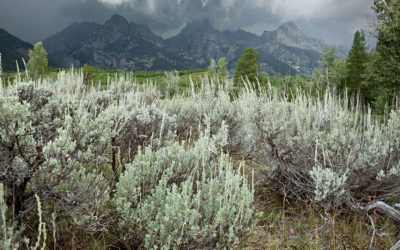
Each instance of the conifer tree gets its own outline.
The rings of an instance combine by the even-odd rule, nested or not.
[[[258,68],[257,64],[257,60],[259,56],[258,52],[251,48],[246,48],[239,61],[236,67],[235,72],[234,81],[237,85],[242,79],[246,79],[246,77],[251,81],[249,82],[254,82],[256,81]]]
[[[389,99],[393,99],[400,90],[400,12],[400,1],[396,0],[374,0],[374,9],[377,14],[378,24],[378,34],[377,36],[378,40],[376,48],[377,56],[377,60],[375,61],[376,75],[375,82],[384,87]]]
[[[347,65],[347,74],[346,78],[347,86],[350,92],[354,94],[360,91],[365,99],[367,90],[363,88],[364,77],[367,61],[368,63],[368,56],[366,44],[364,31],[361,30],[356,32],[354,36],[353,44],[348,56]]]

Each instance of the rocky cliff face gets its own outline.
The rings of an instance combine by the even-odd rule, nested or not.
[[[302,32],[295,24],[291,23],[286,24],[271,32],[265,32],[260,36],[241,30],[222,32],[213,28],[207,21],[191,22],[176,36],[167,40],[167,44],[172,47],[179,48],[186,52],[187,56],[194,60],[203,67],[207,66],[211,58],[218,58],[223,56],[227,58],[230,68],[233,68],[246,47],[252,47],[260,53],[259,61],[260,67],[260,73],[264,75],[280,75],[295,74],[310,75],[318,65],[319,56],[325,45],[317,39],[307,37]]]
[[[223,32],[216,29],[206,20],[191,22],[176,36],[165,40],[155,34],[146,26],[133,23],[118,15],[114,15],[102,25],[91,22],[79,23],[70,26],[63,31],[45,40],[44,45],[48,52],[51,64],[58,67],[68,67],[72,65],[79,67],[86,63],[106,69],[119,69],[128,71],[141,70],[169,70],[176,69],[181,70],[208,66],[211,59],[217,59],[224,56],[229,63],[229,68],[233,70],[245,47],[252,47],[260,52],[259,63],[261,67],[261,73],[265,75],[278,75],[295,74],[310,75],[318,65],[319,56],[325,46],[320,40],[308,37],[293,23],[288,23],[271,32],[265,32],[260,36],[241,30]]]
[[[326,45],[317,39],[308,37],[293,23],[288,23],[281,26],[276,30],[271,32],[265,31],[261,36],[261,43],[256,46],[256,49],[262,54],[268,55],[289,66],[290,74],[294,74],[299,73],[303,75],[309,75],[319,66],[318,62],[321,52]]]
[[[299,27],[292,22],[288,22],[280,27],[274,31],[265,31],[260,37],[265,41],[286,45],[290,47],[293,47],[308,50],[313,50],[321,53],[327,45],[320,39],[310,37],[304,34],[299,28]],[[348,49],[342,46],[336,46],[337,53],[338,57],[347,57]]]
[[[4,71],[16,71],[16,61],[18,61],[19,66],[21,70],[25,68],[23,64],[22,59],[23,57],[26,61],[28,58],[29,50],[33,48],[31,44],[23,41],[12,35],[5,30],[0,28],[0,52],[2,55],[2,67]]]
[[[166,40],[168,46],[176,50],[181,50],[184,55],[203,67],[208,66],[212,58],[217,59],[222,57],[226,58],[229,63],[237,59],[237,54],[240,53],[240,48],[236,43],[231,43],[227,37],[221,32],[213,28],[207,20],[203,21],[193,22],[190,23],[176,36]]]
[[[102,25],[89,22],[75,24],[70,26],[61,32],[51,37],[44,41],[44,46],[48,53],[51,64],[57,67],[79,67],[86,63],[106,69],[117,69],[129,71],[134,70],[167,70],[196,67],[197,65],[173,53],[164,46],[164,40],[160,37],[156,35],[146,26],[133,23],[118,15],[114,15]]]

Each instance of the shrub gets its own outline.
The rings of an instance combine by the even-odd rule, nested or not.
[[[242,233],[252,226],[254,188],[242,172],[243,166],[235,168],[227,153],[246,154],[249,159],[269,167],[260,183],[274,188],[288,199],[302,200],[328,210],[353,209],[365,211],[363,200],[394,202],[400,199],[400,111],[393,109],[387,119],[379,120],[347,98],[339,99],[328,90],[321,98],[311,97],[303,90],[287,93],[268,84],[268,89],[254,89],[250,82],[234,94],[229,90],[230,80],[219,81],[205,76],[199,88],[193,87],[170,99],[165,96],[160,89],[153,85],[139,86],[116,76],[105,88],[84,85],[83,73],[59,72],[55,81],[42,80],[38,82],[19,83],[0,89],[0,180],[4,187],[4,202],[0,202],[2,213],[6,203],[12,216],[1,220],[9,240],[14,233],[19,240],[33,232],[18,233],[25,223],[36,217],[35,193],[40,197],[43,223],[51,226],[50,214],[57,213],[58,229],[71,232],[78,230],[81,235],[105,237],[104,231],[115,232],[122,248],[227,248],[234,247]],[[17,218],[17,224],[9,218]]]
[[[238,243],[238,234],[243,232],[252,224],[251,219],[254,212],[252,206],[254,190],[250,188],[245,177],[240,173],[241,169],[235,171],[227,155],[220,153],[221,146],[226,145],[227,135],[226,126],[220,133],[211,137],[208,129],[192,147],[185,149],[189,146],[175,143],[156,151],[148,147],[144,151],[140,151],[133,162],[128,165],[117,186],[117,191],[114,201],[114,206],[120,214],[119,227],[124,240],[129,247],[160,248],[164,249],[177,248],[201,248],[209,246],[215,246],[219,248],[232,246]]]
[[[96,206],[107,202],[108,192],[107,183],[99,173],[98,166],[107,162],[104,153],[107,147],[107,142],[113,133],[111,120],[107,112],[98,115],[87,111],[80,101],[70,96],[59,96],[50,89],[44,87],[36,88],[31,84],[16,85],[16,96],[1,97],[0,102],[0,120],[3,125],[0,129],[0,150],[3,156],[0,165],[5,186],[5,195],[7,202],[12,205],[16,215],[28,212],[32,208],[29,204],[34,201],[33,194],[38,194],[48,206],[56,205],[64,213],[69,214],[73,219],[85,220],[91,217],[100,219],[95,210]],[[81,216],[85,209],[85,216]]]
[[[196,138],[203,129],[205,129],[208,123],[210,124],[211,135],[217,133],[220,128],[220,124],[224,121],[228,127],[229,139],[231,138],[236,124],[235,116],[236,110],[233,105],[229,91],[228,92],[226,83],[217,84],[215,79],[205,79],[200,88],[200,90],[191,89],[188,95],[177,96],[172,99],[165,102],[165,111],[171,116],[176,117],[176,133],[178,138],[185,139],[192,137]]]
[[[257,98],[252,92],[238,98],[240,129],[237,139],[252,157],[268,164],[270,170],[266,175],[266,183],[275,185],[282,193],[286,192],[289,198],[314,202],[328,209],[337,209],[346,204],[351,206],[366,197],[370,196],[377,200],[398,200],[400,188],[395,183],[399,181],[399,175],[394,174],[397,170],[400,159],[397,129],[397,111],[393,112],[386,125],[381,124],[372,117],[371,113],[363,113],[355,107],[351,110],[347,109],[349,105],[346,99],[342,105],[340,100],[327,93],[322,101],[304,96],[299,96],[292,102],[288,102],[280,97],[273,97]],[[390,178],[380,179],[380,176],[385,176],[389,174]]]
[[[180,76],[178,71],[174,71],[170,72],[165,72],[164,85],[164,91],[163,89],[164,95],[167,99],[171,97],[175,94],[179,92],[179,88],[178,83],[179,85]]]
[[[5,187],[5,199],[17,218],[31,219],[34,213],[35,193],[41,197],[44,224],[60,223],[59,230],[78,230],[82,233],[91,234],[112,229],[115,222],[115,212],[122,216],[119,222],[121,233],[129,246],[200,246],[232,246],[236,244],[239,235],[251,225],[253,192],[243,174],[234,170],[228,156],[219,151],[226,146],[228,127],[224,125],[224,133],[218,133],[225,118],[233,119],[229,96],[221,90],[217,95],[216,87],[206,86],[198,95],[199,106],[183,107],[189,109],[191,114],[183,119],[181,112],[174,113],[173,105],[187,105],[196,98],[182,96],[176,99],[164,99],[154,87],[139,87],[116,78],[111,86],[103,90],[83,85],[83,74],[61,72],[54,84],[43,80],[38,83],[19,83],[1,90],[0,101],[0,157],[1,181]],[[191,120],[196,132],[187,138],[191,140],[179,147],[177,140],[178,121],[181,127],[185,119]],[[126,204],[134,202],[130,195],[137,191],[130,189],[136,182],[147,188],[135,209],[127,209]],[[173,229],[176,224],[164,223],[169,229],[162,229],[160,218],[170,218],[170,212],[176,215],[191,233]],[[153,200],[161,205],[155,210],[147,210]],[[50,221],[50,214],[58,213],[57,221]],[[233,216],[228,221],[227,212]],[[127,198],[125,206],[121,202]],[[125,219],[139,216],[129,221]],[[206,193],[216,194],[210,197]],[[110,206],[111,200],[115,207]],[[220,108],[214,109],[214,104]],[[195,142],[201,134],[201,139]]]

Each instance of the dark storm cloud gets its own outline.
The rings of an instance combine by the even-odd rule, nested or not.
[[[242,28],[257,33],[275,28],[282,23],[289,21],[295,21],[308,33],[332,42],[348,44],[355,30],[361,28],[367,28],[368,21],[374,16],[371,8],[372,0],[0,0],[0,26],[23,39],[33,42],[39,41],[61,30],[73,22],[86,21],[104,22],[112,13],[118,13],[135,22],[148,24],[157,33],[164,36],[171,35],[178,32],[188,21],[207,18],[219,29],[233,29]]]

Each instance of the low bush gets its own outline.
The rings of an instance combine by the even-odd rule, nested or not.
[[[114,206],[120,215],[119,226],[124,240],[129,248],[141,246],[148,248],[157,248],[168,249],[177,247],[186,249],[210,247],[231,247],[238,243],[238,235],[246,230],[252,223],[253,208],[252,208],[254,189],[249,189],[248,180],[240,173],[242,169],[235,170],[228,156],[220,152],[222,146],[226,145],[227,135],[226,126],[220,133],[211,137],[208,129],[194,145],[188,149],[186,145],[179,146],[176,142],[155,152],[149,147],[139,152],[134,161],[127,166],[117,186],[117,192],[114,199]]]
[[[47,225],[57,224],[57,229],[64,232],[78,231],[82,237],[111,235],[116,245],[127,248],[228,248],[236,246],[240,236],[254,224],[253,213],[254,187],[241,170],[228,157],[232,152],[267,167],[258,183],[275,189],[289,200],[300,200],[327,211],[353,211],[367,214],[372,208],[385,213],[391,218],[400,222],[400,213],[382,202],[392,205],[400,201],[400,111],[394,108],[385,120],[374,117],[370,110],[365,111],[356,103],[347,98],[340,99],[327,90],[321,98],[306,95],[303,90],[288,94],[268,84],[268,88],[254,88],[247,82],[242,89],[234,89],[231,80],[217,81],[206,76],[200,85],[170,97],[153,85],[137,85],[116,76],[106,88],[85,85],[82,72],[61,72],[52,80],[43,79],[38,82],[19,83],[0,89],[0,181],[3,185],[6,209],[3,229],[20,232],[25,224],[36,217],[36,195],[40,197],[43,222]],[[35,232],[24,232],[15,236],[21,240]],[[57,214],[57,218],[50,222],[51,214]]]
[[[160,92],[151,87],[140,88],[118,79],[104,90],[82,84],[84,80],[81,73],[65,73],[61,72],[56,81],[51,83],[46,81],[19,83],[1,90],[0,101],[0,166],[6,207],[1,210],[8,216],[3,220],[15,224],[10,218],[17,218],[18,223],[11,229],[17,232],[23,228],[23,222],[34,219],[36,196],[40,197],[44,223],[48,225],[57,224],[60,231],[78,231],[87,235],[99,234],[111,230],[117,233],[116,237],[120,243],[130,247],[219,247],[234,246],[238,241],[238,236],[253,224],[252,215],[253,189],[245,176],[233,168],[233,164],[221,150],[226,145],[228,129],[223,125],[223,132],[219,133],[223,119],[207,120],[201,114],[196,121],[201,124],[182,146],[178,145],[178,115],[166,110],[168,99],[162,99]],[[19,242],[27,235],[34,235],[34,231],[16,235],[15,242]],[[134,195],[136,188],[146,188],[139,192],[140,199]],[[58,215],[54,222],[50,218],[53,213]],[[149,210],[155,203],[160,204]]]
[[[400,192],[398,169],[400,163],[398,126],[399,111],[393,110],[388,120],[382,123],[369,113],[362,112],[356,106],[327,93],[322,100],[304,96],[299,96],[291,102],[287,102],[284,97],[274,96],[257,97],[254,93],[247,93],[238,98],[238,118],[241,123],[237,141],[242,142],[243,147],[250,156],[262,162],[267,163],[270,169],[266,174],[265,185],[272,184],[280,190],[282,194],[287,193],[288,197],[320,205],[329,210],[346,207],[351,208],[367,197],[377,200],[396,202],[400,199]],[[354,107],[348,110],[348,106]]]

